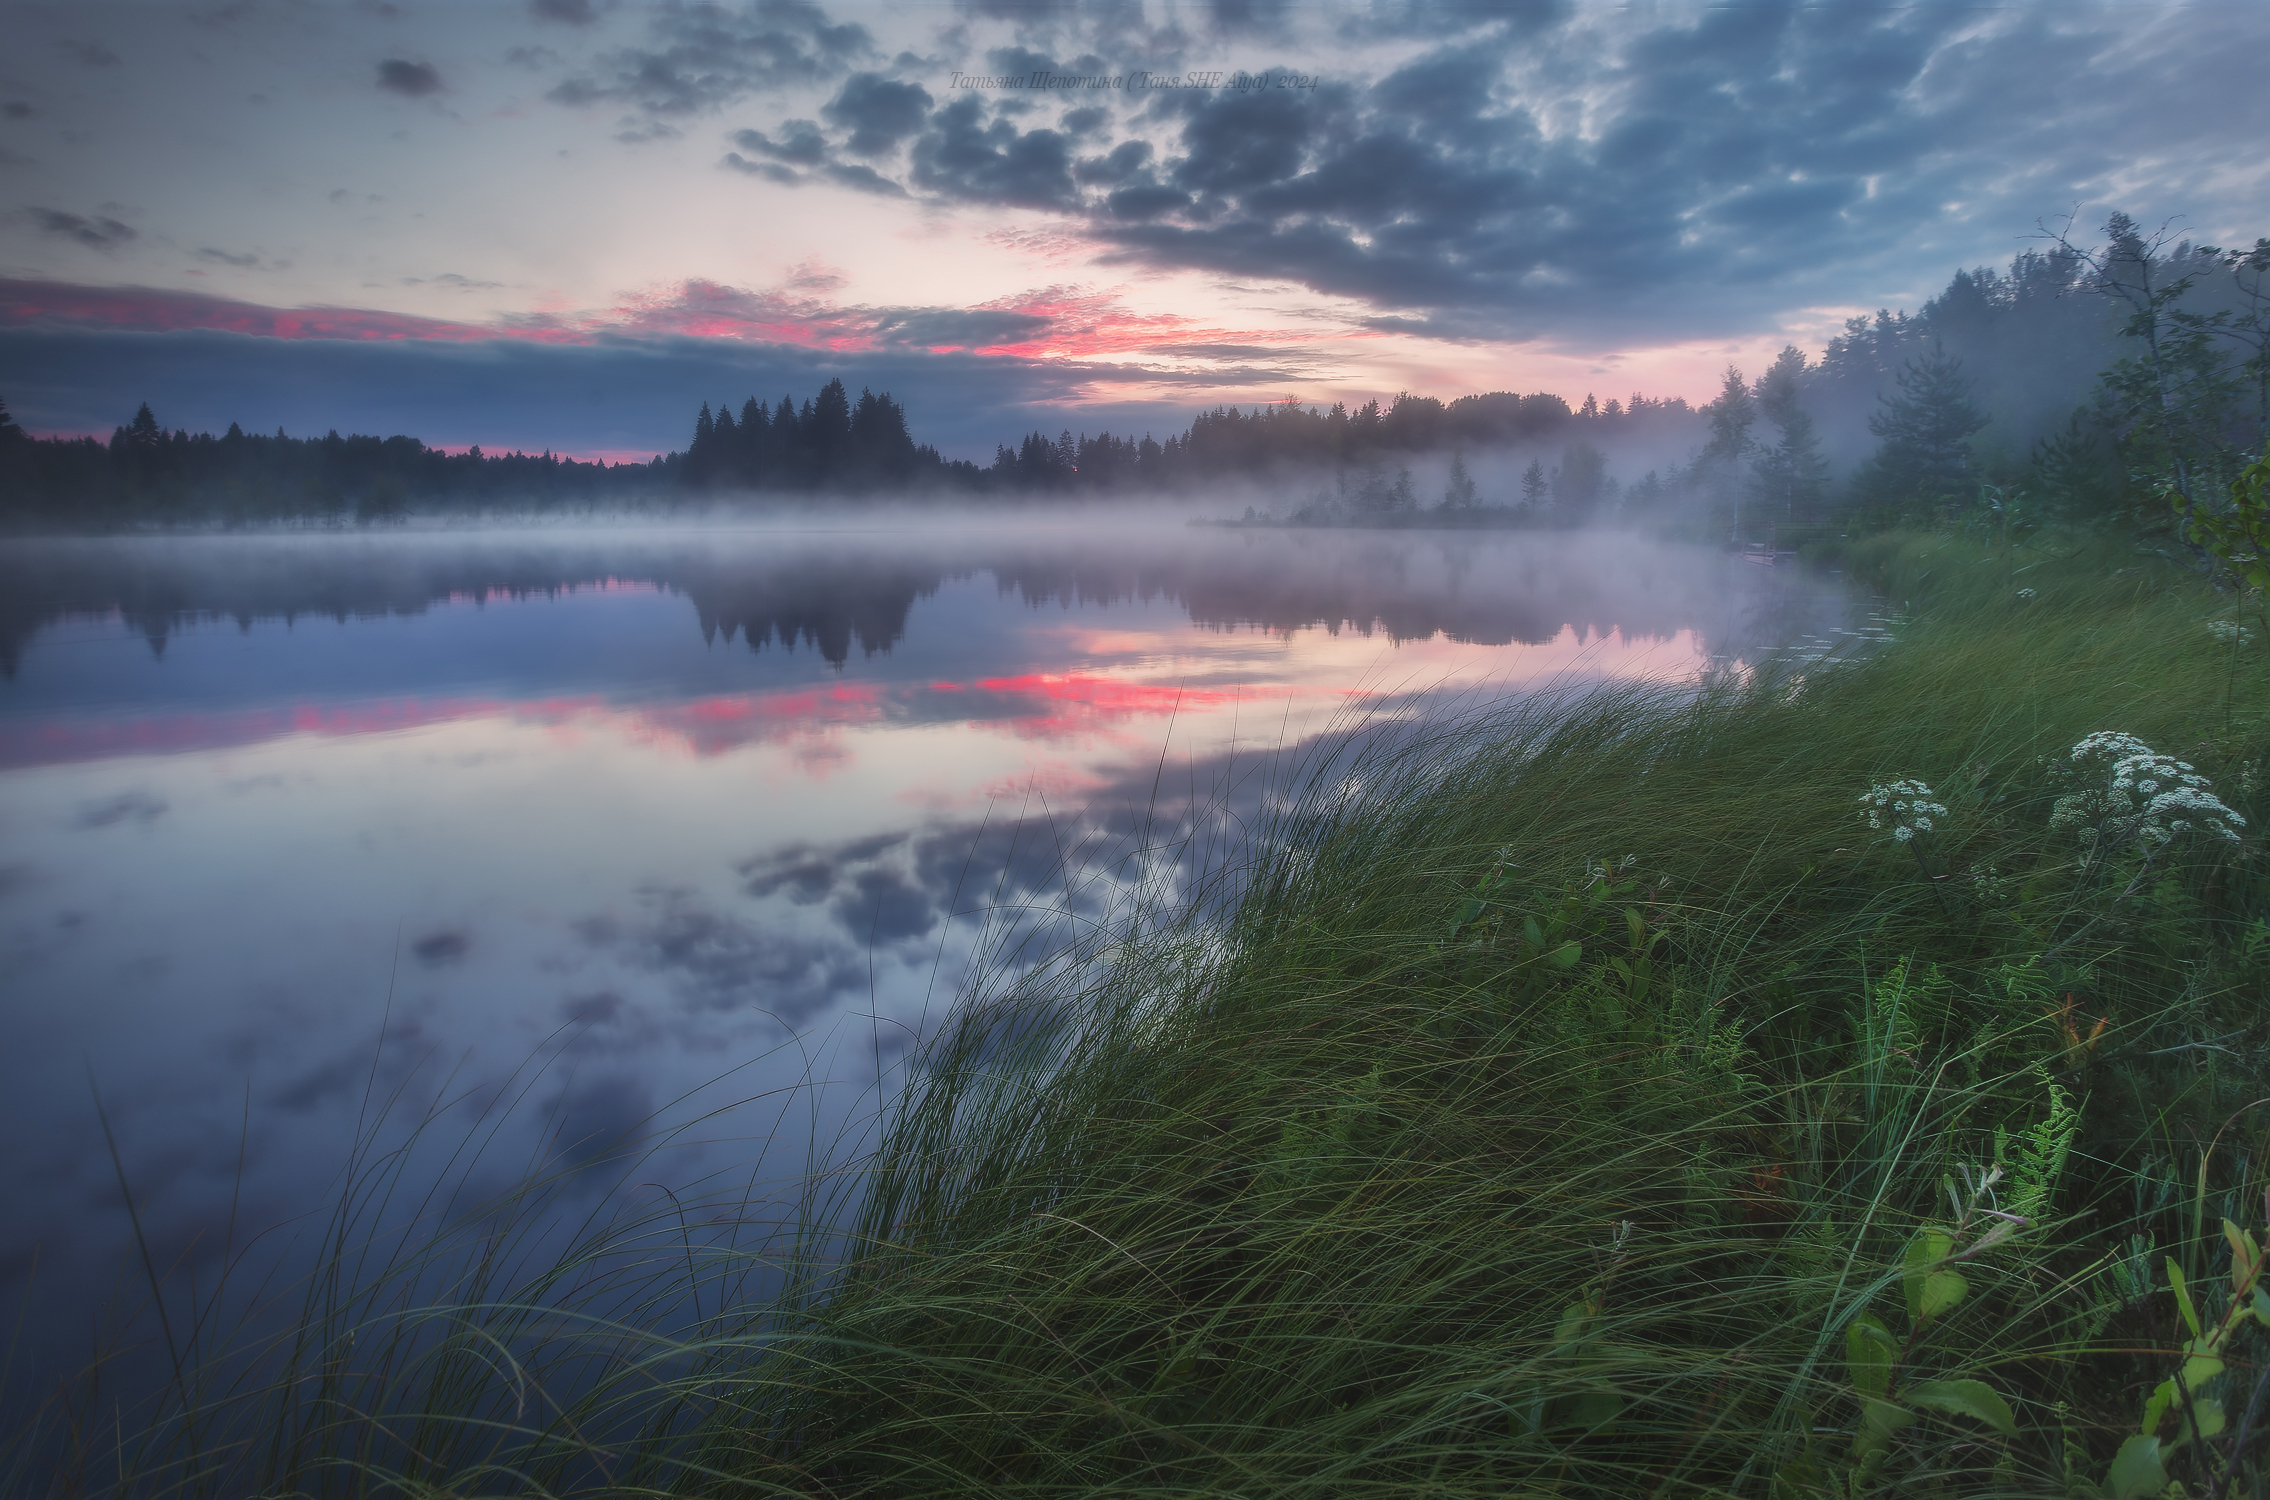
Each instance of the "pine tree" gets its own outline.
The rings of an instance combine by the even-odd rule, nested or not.
[[[1883,409],[1870,417],[1869,428],[1882,442],[1859,480],[1863,492],[1887,502],[1959,503],[1971,497],[1976,481],[1968,440],[1988,422],[1970,402],[1970,382],[1962,374],[1960,361],[1946,355],[1936,342],[1929,353],[1909,361],[1897,377],[1899,395],[1880,397]]]

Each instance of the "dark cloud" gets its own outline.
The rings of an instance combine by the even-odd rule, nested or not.
[[[895,181],[862,164],[835,163],[822,169],[823,175],[840,185],[864,192],[887,197],[908,197],[905,188]]]
[[[807,167],[817,165],[828,157],[828,144],[818,125],[811,120],[789,120],[779,127],[780,137],[777,141],[758,130],[746,129],[735,132],[730,138],[743,148],[779,161]]]
[[[719,164],[730,170],[789,186],[800,185],[805,179],[801,174],[776,162],[756,162],[743,157],[737,152],[728,152]]]
[[[211,247],[198,249],[196,256],[199,260],[241,268],[256,268],[260,263],[259,256],[251,253],[235,254]]]
[[[84,66],[94,68],[118,66],[122,59],[108,47],[98,42],[64,40],[58,44],[65,53]]]
[[[426,96],[440,91],[443,86],[438,70],[428,63],[397,59],[386,59],[377,64],[378,88],[413,98]]]
[[[844,148],[859,156],[885,155],[921,129],[933,104],[932,96],[917,84],[894,81],[875,72],[853,73],[834,98],[822,107],[821,116],[834,126],[851,131]]]
[[[0,107],[0,114],[11,120],[23,120],[36,117],[39,113],[34,107],[20,101],[11,101]]]
[[[1068,111],[1059,121],[1060,128],[1070,136],[1078,137],[1101,132],[1110,122],[1110,112],[1099,106],[1088,106]]]
[[[912,100],[875,128],[846,87],[822,119],[874,157],[911,138],[903,187],[936,200],[1048,210],[1070,217],[1115,262],[1301,285],[1366,304],[1404,330],[1460,338],[1677,339],[1742,331],[1806,298],[1846,299],[1855,281],[1935,282],[1948,265],[2003,254],[2040,214],[2117,195],[2168,212],[2228,202],[2233,171],[2259,175],[2244,144],[2270,132],[2270,97],[2251,83],[2251,63],[2270,42],[2270,11],[2214,6],[2182,11],[2102,5],[1980,11],[1923,7],[1749,5],[1655,11],[1483,0],[1465,5],[1376,5],[1344,17],[1343,38],[1434,42],[1379,76],[1327,70],[1311,87],[1283,88],[1284,63],[1264,69],[1269,87],[1161,89],[1068,98],[1057,128],[1024,128],[1048,94],[956,91],[908,136]],[[1023,17],[1018,43],[985,54],[993,75],[1127,71],[1121,13],[1048,12]],[[1287,45],[1298,15],[1270,5],[1230,4],[1213,12],[1214,29]],[[2231,101],[2239,117],[2166,110],[2160,101],[2193,93]],[[2147,163],[2155,186],[2131,186]]]
[[[1081,202],[1072,178],[1072,157],[1069,138],[1049,128],[1020,133],[1011,122],[997,117],[987,122],[985,101],[973,96],[958,99],[937,110],[913,147],[911,181],[921,189],[948,198],[1031,208],[1074,209]]]
[[[596,12],[591,0],[529,0],[530,11],[538,20],[582,26],[595,21]]]
[[[875,52],[869,32],[855,23],[832,24],[820,8],[803,0],[759,0],[738,8],[707,4],[666,10],[652,19],[648,47],[619,50],[604,57],[593,71],[561,82],[547,97],[573,108],[614,102],[649,117],[683,117],[711,112],[762,90],[825,81],[841,75]]]
[[[51,209],[35,207],[28,210],[35,223],[47,234],[69,239],[83,246],[108,251],[139,237],[137,231],[116,219],[102,216],[89,217]]]
[[[874,326],[877,336],[893,343],[926,348],[980,348],[1016,343],[1037,338],[1051,326],[1048,317],[1009,310],[977,309],[912,309],[884,313]]]

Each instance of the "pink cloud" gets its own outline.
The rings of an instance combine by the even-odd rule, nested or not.
[[[805,266],[780,289],[747,289],[699,279],[626,295],[612,308],[529,312],[482,324],[336,305],[282,309],[196,291],[0,279],[0,327],[149,332],[212,330],[276,339],[470,342],[506,339],[551,344],[588,344],[600,336],[669,337],[779,344],[847,354],[909,348],[1031,359],[1155,354],[1224,343],[1280,345],[1313,342],[1324,336],[1310,331],[1233,330],[1199,324],[1174,313],[1139,313],[1121,306],[1116,294],[1075,285],[1045,287],[964,308],[885,307],[831,302],[823,294],[839,289],[839,277]]]

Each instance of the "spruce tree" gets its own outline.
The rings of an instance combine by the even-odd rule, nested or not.
[[[1879,397],[1883,409],[1870,417],[1869,428],[1882,442],[1861,476],[1861,488],[1871,497],[1890,502],[1960,503],[1972,497],[1977,482],[1968,440],[1988,422],[1970,401],[1971,382],[1962,374],[1961,363],[1935,342],[1931,352],[1909,361],[1897,377],[1899,395]]]
[[[1827,491],[1829,466],[1821,451],[1812,419],[1799,405],[1799,393],[1807,371],[1804,353],[1789,345],[1759,380],[1754,394],[1758,409],[1778,429],[1780,439],[1773,447],[1762,447],[1752,469],[1752,490],[1770,514],[1787,521],[1809,517],[1817,511]]]
[[[1695,463],[1696,470],[1704,474],[1723,473],[1737,466],[1754,446],[1749,433],[1756,420],[1757,408],[1748,383],[1738,368],[1729,364],[1725,372],[1720,396],[1701,409],[1709,424],[1711,436]]]
[[[1442,501],[1442,508],[1449,510],[1463,510],[1472,508],[1476,502],[1477,488],[1463,462],[1462,452],[1454,451],[1448,483]]]
[[[1541,516],[1548,494],[1549,482],[1541,459],[1534,459],[1524,471],[1521,480],[1521,509],[1533,518]]]

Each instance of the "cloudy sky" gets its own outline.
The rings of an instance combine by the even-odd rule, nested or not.
[[[281,0],[129,5],[0,5],[0,399],[35,432],[107,431],[146,398],[169,426],[409,431],[436,443],[629,456],[682,446],[698,403],[807,393],[830,374],[898,394],[921,438],[974,458],[1028,426],[1174,430],[1202,405],[1502,390],[1705,396],[1728,359],[1756,366],[1787,341],[1816,349],[1851,313],[1920,302],[1959,265],[2006,262],[2041,219],[2097,224],[2113,206],[2223,244],[2270,232],[2269,7],[2229,0],[2192,5],[1585,5],[1546,0],[1431,5],[1091,4],[618,3],[614,0]]]

